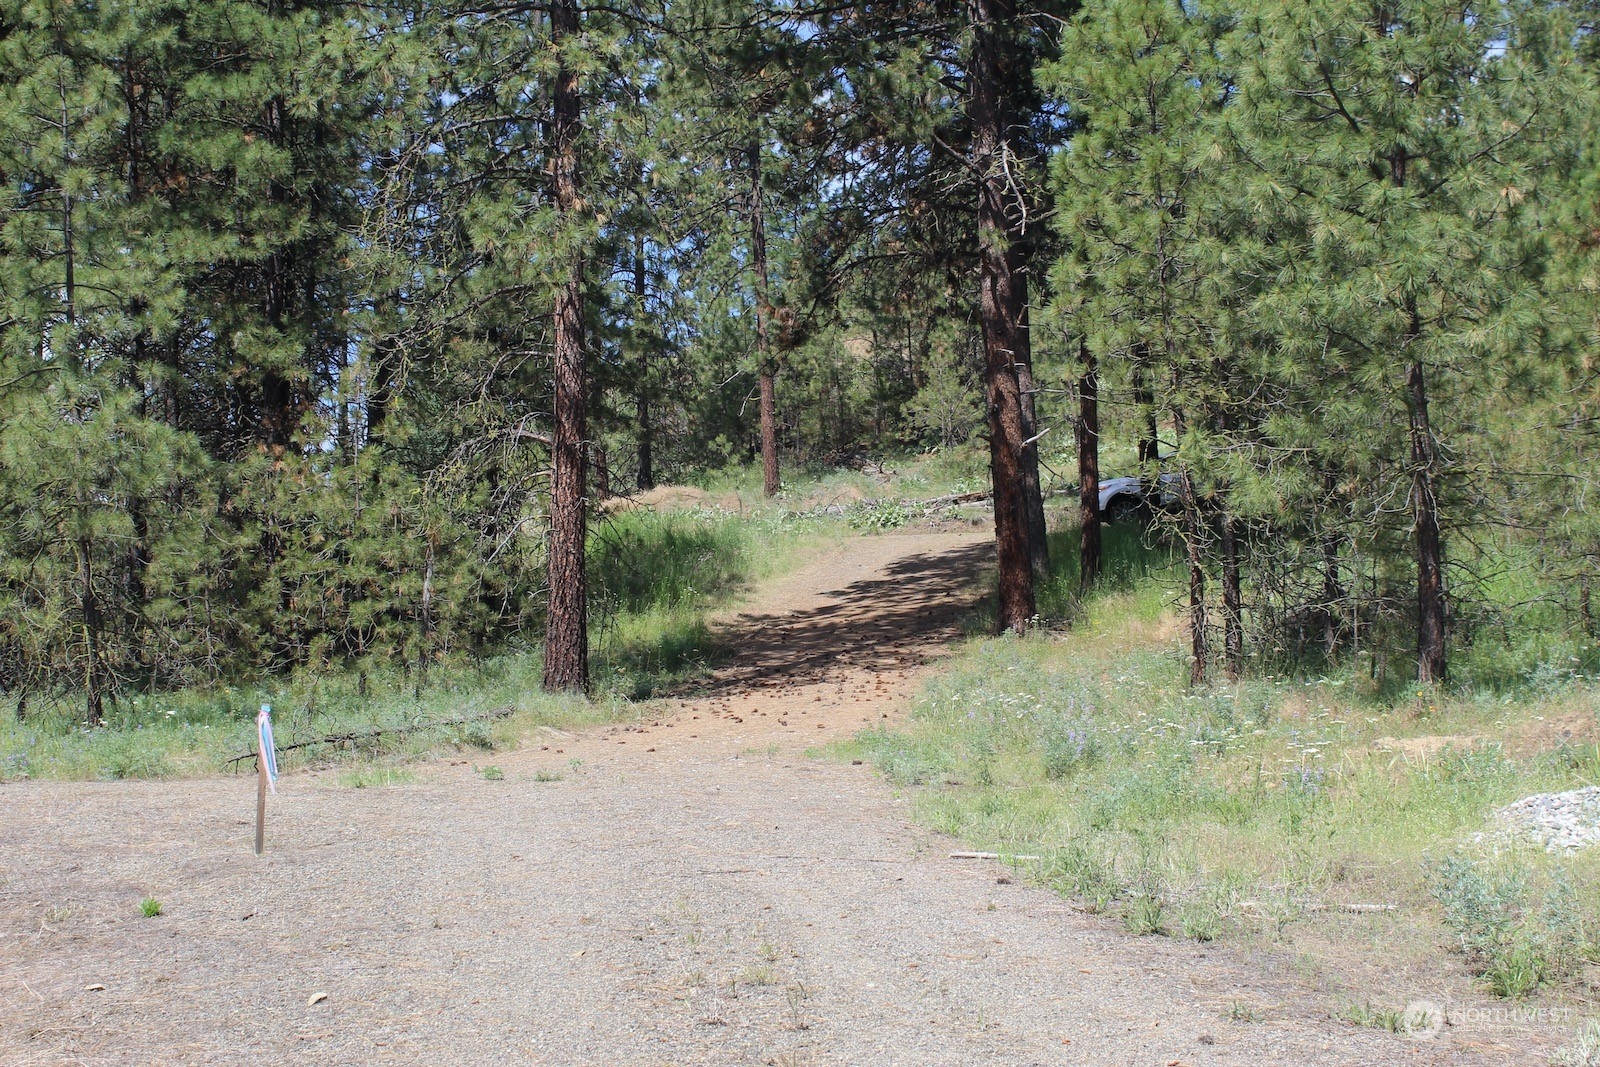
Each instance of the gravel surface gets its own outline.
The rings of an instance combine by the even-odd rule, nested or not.
[[[1155,938],[1134,939],[1046,891],[1018,885],[998,863],[948,859],[953,843],[910,824],[904,799],[865,767],[810,757],[808,746],[899,715],[923,665],[947,643],[987,549],[976,533],[864,537],[762,596],[763,612],[730,618],[743,654],[699,695],[651,705],[640,723],[568,736],[555,733],[492,759],[505,778],[490,782],[459,758],[419,767],[417,782],[385,788],[344,789],[333,772],[289,775],[272,801],[267,855],[251,855],[254,788],[248,776],[132,783],[21,782],[0,787],[0,1065],[222,1063],[648,1065],[1366,1065],[1524,1062],[1447,1032],[1428,1042],[1337,1023],[1316,990],[1278,957]],[[138,903],[151,894],[165,913],[144,919]]]
[[[1536,794],[1497,810],[1493,818],[1503,829],[1541,844],[1551,852],[1583,848],[1600,842],[1600,787],[1591,786],[1559,793]]]

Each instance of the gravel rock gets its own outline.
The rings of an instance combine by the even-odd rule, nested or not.
[[[1525,798],[1494,812],[1495,821],[1504,829],[1538,842],[1551,852],[1583,848],[1600,842],[1600,788],[1592,786],[1559,793],[1538,794]]]

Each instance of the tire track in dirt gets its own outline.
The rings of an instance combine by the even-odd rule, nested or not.
[[[202,1063],[663,1065],[1248,1064],[1458,1064],[1518,1062],[1513,1050],[1470,1049],[1449,1035],[1424,1043],[1337,1024],[1279,960],[1179,942],[1130,938],[1045,891],[1012,884],[1003,867],[947,860],[951,842],[909,823],[905,801],[867,768],[805,758],[805,748],[900,714],[925,665],[955,636],[987,549],[975,532],[862,537],[767,590],[760,608],[722,621],[736,657],[696,694],[654,704],[640,726],[552,737],[496,758],[506,780],[487,782],[458,760],[424,766],[416,783],[361,791],[338,787],[334,773],[290,775],[275,802],[267,856],[250,855],[253,790],[244,777],[133,783],[17,783],[0,788],[0,1064],[176,1064]],[[137,902],[149,893],[166,903],[166,915],[142,920]],[[1232,1003],[1255,1005],[1261,1022],[1231,1021]]]

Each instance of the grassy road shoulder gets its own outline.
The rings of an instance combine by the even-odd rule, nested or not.
[[[1580,673],[1541,671],[1515,691],[1430,690],[1383,694],[1364,672],[1309,678],[1260,677],[1198,690],[1187,686],[1182,628],[1159,557],[1140,560],[1137,544],[1123,544],[1106,590],[1082,606],[1070,629],[1028,637],[977,638],[920,694],[904,727],[864,732],[848,749],[909,791],[923,823],[1003,855],[1040,858],[1014,861],[1027,875],[1119,921],[1133,934],[1275,943],[1346,991],[1346,1016],[1362,1024],[1401,1025],[1399,1009],[1437,976],[1501,997],[1538,998],[1574,1022],[1595,1011],[1600,955],[1600,849],[1554,855],[1496,832],[1489,813],[1524,796],[1594,785],[1600,778],[1596,703],[1600,688]]]

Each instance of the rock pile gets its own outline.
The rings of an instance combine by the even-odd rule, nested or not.
[[[1600,842],[1600,787],[1592,786],[1564,792],[1532,795],[1494,812],[1495,821],[1506,830],[1544,845],[1551,852],[1583,848]]]

